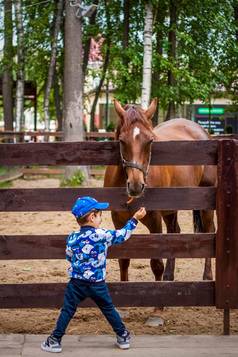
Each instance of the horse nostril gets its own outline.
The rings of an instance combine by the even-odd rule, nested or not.
[[[127,182],[127,188],[128,192],[130,195],[131,196],[135,196],[139,197],[141,195],[145,188],[145,184],[143,183],[138,183],[136,184],[132,182],[132,183],[128,181]]]

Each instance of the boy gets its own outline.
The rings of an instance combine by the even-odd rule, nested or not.
[[[66,288],[64,299],[64,303],[55,328],[51,335],[41,345],[42,350],[50,352],[62,352],[61,339],[80,302],[89,296],[95,302],[111,325],[116,335],[117,339],[116,343],[119,348],[127,350],[130,346],[130,334],[127,330],[112,302],[105,280],[106,274],[106,259],[108,247],[112,245],[119,244],[129,239],[139,220],[146,216],[146,211],[144,207],[140,208],[126,224],[121,230],[108,230],[99,228],[102,221],[101,215],[103,210],[109,207],[109,203],[103,202],[99,203],[96,199],[86,196],[77,199],[72,209],[72,212],[80,226],[80,230],[69,235],[66,246],[66,259],[71,263],[71,267],[68,269],[70,278],[71,278]]]

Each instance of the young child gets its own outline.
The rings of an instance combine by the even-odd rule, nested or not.
[[[41,349],[50,352],[62,352],[61,340],[70,321],[73,317],[80,302],[89,297],[96,303],[111,326],[116,334],[116,343],[119,348],[127,350],[130,346],[130,333],[126,328],[112,302],[107,285],[105,282],[106,274],[106,259],[108,248],[113,245],[122,243],[128,239],[136,227],[139,220],[146,216],[146,211],[144,207],[140,208],[126,224],[122,229],[116,230],[108,230],[99,228],[102,221],[102,210],[108,209],[109,204],[105,202],[99,202],[94,198],[86,196],[77,199],[72,209],[72,212],[76,218],[80,226],[80,230],[69,235],[66,246],[66,258],[71,264],[69,271],[70,280],[67,285],[64,298],[64,302],[55,328],[51,335],[41,345]]]

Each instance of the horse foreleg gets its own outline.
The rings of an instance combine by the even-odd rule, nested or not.
[[[128,270],[130,262],[130,259],[118,259],[120,270],[120,280],[123,281],[129,281]],[[129,316],[129,309],[127,308],[122,308],[122,307],[118,309],[119,315],[120,313],[121,318],[128,318]]]
[[[174,279],[175,262],[175,258],[169,258],[168,260],[167,258],[165,270],[163,276],[163,280],[166,281],[173,281]]]
[[[130,214],[129,213],[112,211],[111,214],[114,225],[116,229],[120,229],[125,225],[126,221],[130,218]],[[123,281],[129,281],[128,270],[130,263],[130,259],[118,259],[120,270],[120,280]],[[127,308],[119,308],[118,311],[121,317],[125,318],[129,316],[129,312]]]
[[[164,269],[164,264],[162,259],[151,259],[150,261],[150,265],[156,281],[161,281]]]
[[[163,218],[167,228],[167,233],[180,233],[180,228],[177,219],[177,212],[171,214],[163,216]],[[171,258],[167,259],[165,270],[163,276],[163,280],[166,281],[173,281],[174,279],[175,262],[175,258]]]
[[[150,233],[162,233],[162,226],[161,215],[159,211],[149,211],[145,217],[141,220],[144,225],[149,229]],[[163,307],[155,307],[152,316],[149,317],[146,322],[146,325],[151,326],[163,326],[164,323],[164,319],[162,318],[163,314]],[[164,269],[164,265],[163,260],[158,258],[159,259],[151,259],[150,261],[150,265],[156,281],[161,281],[162,279]]]
[[[205,210],[201,211],[201,216],[203,228],[203,232],[210,233],[211,233],[215,232],[214,217],[214,211],[208,210],[210,211],[203,211]],[[211,258],[206,258],[205,261],[205,263],[203,275],[203,280],[212,280],[213,278],[212,269]]]
[[[130,217],[130,214],[127,212],[119,212],[113,211],[112,210],[111,215],[115,228],[117,229],[121,229],[125,224]],[[129,281],[128,273],[128,269],[130,264],[130,259],[118,259],[120,270],[120,280],[123,281]]]
[[[203,280],[213,280],[212,268],[211,263],[211,258],[205,258],[205,263],[204,267]]]
[[[147,215],[140,221],[149,229],[150,233],[160,233],[162,232],[162,228],[161,217],[160,212],[155,211],[149,212],[147,212]],[[150,265],[156,281],[161,281],[162,279],[163,274],[164,270],[164,265],[163,260],[158,258],[159,259],[151,259],[150,261]]]
[[[130,259],[119,259],[120,275],[120,280],[123,281],[129,281],[128,269],[130,264]]]

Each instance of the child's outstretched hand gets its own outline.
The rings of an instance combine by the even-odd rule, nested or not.
[[[139,220],[143,218],[146,214],[147,213],[145,207],[141,207],[138,211],[137,210],[133,216],[135,219]]]

